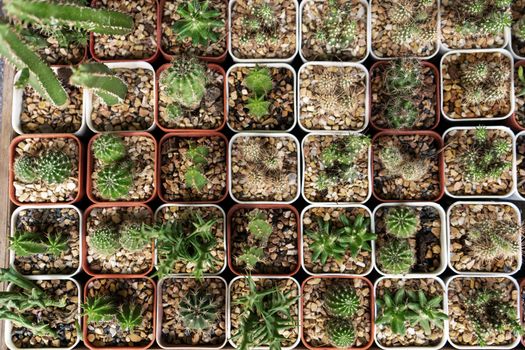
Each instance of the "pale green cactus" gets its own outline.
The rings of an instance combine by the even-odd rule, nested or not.
[[[127,84],[120,78],[116,76],[112,70],[104,64],[100,63],[86,63],[72,69],[72,74],[70,78],[70,84],[78,87],[82,87],[90,90],[101,99],[103,103],[109,106],[115,105],[123,102],[127,94],[128,90]]]

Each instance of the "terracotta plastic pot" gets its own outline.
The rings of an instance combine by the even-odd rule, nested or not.
[[[157,45],[161,54],[166,61],[172,61],[177,56],[168,53],[163,49],[162,44],[162,24],[165,2],[166,4],[166,0],[160,0],[157,21]],[[200,59],[207,62],[217,63],[221,63],[225,61],[228,51],[229,34],[228,33],[229,29],[228,18],[228,0],[223,0],[226,5],[226,19],[225,23],[226,29],[226,34],[224,51],[221,55],[217,56],[196,56]]]
[[[506,124],[510,127],[515,131],[524,131],[525,127],[518,123],[517,118],[517,111],[515,110],[511,117],[506,120]],[[515,63],[514,70],[516,73],[520,66],[523,66],[525,70],[525,60],[521,60],[523,61],[518,61]],[[514,81],[514,82],[517,87],[517,81]],[[517,91],[515,90],[514,94],[517,94]]]
[[[93,34],[91,31],[89,39],[89,46],[91,57],[95,60],[99,62],[116,62],[139,61],[144,61],[150,63],[156,60],[159,54],[159,47],[157,44],[157,49],[155,53],[151,56],[146,58],[130,58],[126,59],[121,58],[111,59],[105,59],[99,58],[96,54],[94,46],[95,40],[94,32]],[[156,27],[154,32],[156,37],[154,42],[158,42],[158,34],[160,31],[160,24],[157,20]],[[158,19],[160,10],[159,1],[155,0],[156,6],[156,15],[154,18]],[[91,7],[98,8],[97,3],[101,0],[91,0]],[[152,2],[153,0],[147,0]]]
[[[433,131],[417,130],[411,131],[391,130],[383,131],[375,135],[372,139],[371,165],[372,187],[372,192],[374,197],[381,202],[387,203],[398,202],[437,202],[442,198],[445,192],[444,162],[442,149],[444,148],[443,140],[440,135]],[[393,199],[391,200],[382,198],[376,192],[374,184],[375,177],[374,164],[374,146],[375,142],[379,137],[388,136],[414,136],[417,135],[427,135],[432,137],[438,142],[439,148],[438,163],[439,161],[439,179],[440,191],[437,197],[435,198],[425,200],[419,199]]]
[[[197,204],[215,204],[224,200],[228,195],[229,172],[228,168],[229,164],[228,140],[224,134],[218,132],[201,130],[197,132],[175,132],[164,135],[161,139],[159,143],[157,159],[158,166],[157,167],[157,189],[159,197],[164,203]],[[218,137],[224,140],[226,149],[226,183],[224,195],[220,199],[212,201],[186,201],[182,200],[174,201],[167,200],[163,193],[162,186],[161,168],[162,164],[162,146],[168,139],[173,137],[186,138],[215,137]]]
[[[153,200],[156,196],[157,192],[157,188],[154,188],[152,195],[148,199],[139,201],[108,201],[100,200],[95,197],[92,192],[93,188],[92,173],[94,170],[94,159],[93,155],[91,151],[92,143],[99,137],[104,134],[97,134],[89,140],[87,152],[88,153],[87,160],[87,164],[86,187],[87,195],[90,200],[95,203],[109,203],[113,206],[124,206],[130,203],[147,203]],[[153,140],[155,147],[155,153],[158,153],[158,145],[156,140],[150,133],[146,132],[114,132],[114,134],[124,137],[141,136],[146,137]],[[155,172],[153,184],[157,182],[156,178],[158,173],[157,154],[155,154],[153,159],[154,161],[154,165],[153,167]]]
[[[133,274],[123,274],[99,273],[92,270],[87,260],[88,250],[86,238],[87,236],[87,220],[93,209],[98,208],[128,207],[138,207],[145,208],[148,212],[153,223],[153,217],[154,217],[152,209],[147,205],[140,203],[129,203],[117,205],[113,203],[96,203],[87,208],[84,213],[81,234],[81,261],[82,269],[88,274],[95,277],[106,276],[111,276],[111,278],[138,278],[146,276],[153,270],[155,259],[155,250],[154,239],[151,243],[152,257],[149,269],[141,273]]]
[[[297,247],[296,245],[298,259],[296,268],[289,273],[275,274],[251,273],[248,275],[262,277],[290,277],[294,275],[299,271],[301,264],[301,256],[302,250],[300,249],[302,240],[301,236],[300,223],[301,217],[294,206],[286,204],[236,204],[228,211],[227,218],[227,247],[228,265],[233,273],[239,276],[247,276],[248,274],[237,271],[234,266],[232,256],[231,237],[232,239],[232,220],[235,212],[241,209],[284,209],[291,210],[296,217],[297,225]]]
[[[374,309],[375,305],[374,292],[374,287],[372,283],[366,278],[361,276],[345,276],[343,275],[339,276],[333,275],[331,276],[315,275],[307,278],[301,285],[300,309],[301,325],[301,338],[303,345],[307,348],[311,350],[336,350],[339,348],[333,347],[314,347],[308,344],[305,337],[304,330],[304,309],[305,305],[304,294],[304,289],[308,281],[315,279],[359,279],[363,281],[367,284],[370,289],[370,301],[369,305],[370,311],[370,337],[369,341],[365,346],[356,348],[352,347],[345,349],[348,350],[353,350],[358,349],[362,350],[367,349],[371,347],[374,341],[375,328]]]
[[[156,92],[156,97],[155,120],[155,124],[163,131],[167,133],[174,132],[181,132],[188,133],[206,131],[217,131],[223,128],[226,123],[227,117],[227,84],[226,73],[222,67],[216,64],[211,63],[207,65],[209,69],[213,70],[219,73],[223,76],[223,120],[219,126],[213,129],[172,129],[164,127],[160,122],[160,109],[159,105],[160,97],[160,77],[162,72],[167,69],[172,65],[168,63],[158,68],[156,72],[156,87],[155,85]]]
[[[142,279],[148,281],[153,287],[153,291],[152,326],[152,330],[154,337],[148,344],[140,346],[133,347],[127,346],[120,346],[98,347],[89,342],[88,338],[88,334],[87,330],[88,326],[87,316],[83,316],[82,324],[83,338],[84,343],[86,347],[92,350],[136,350],[147,349],[151,347],[155,341],[156,323],[157,318],[156,315],[157,293],[157,287],[155,283],[151,278],[147,277],[139,277],[139,278],[127,276],[125,277],[115,278],[114,275],[100,275],[96,277],[93,277],[86,282],[84,286],[83,298],[84,302],[87,298],[89,288],[88,287],[91,282],[100,279]]]
[[[84,187],[83,183],[84,177],[84,150],[82,142],[77,137],[72,134],[27,134],[16,137],[12,140],[9,149],[9,196],[11,201],[15,204],[19,206],[25,205],[40,206],[71,204],[78,202],[83,197],[84,191]],[[47,202],[36,203],[30,202],[20,202],[16,197],[14,186],[14,159],[16,147],[18,143],[27,139],[56,139],[58,138],[74,139],[77,144],[79,152],[78,177],[78,186],[76,198],[70,201],[53,203]]]
[[[425,130],[433,130],[439,125],[441,112],[440,105],[441,107],[440,96],[440,84],[439,71],[435,65],[429,62],[420,60],[421,65],[425,67],[429,67],[434,74],[436,86],[435,103],[435,117],[436,121],[431,128]],[[385,61],[377,61],[371,66],[369,75],[370,77],[368,97],[369,99],[369,108],[368,110],[369,114],[368,118],[372,127],[379,131],[392,130],[398,130],[396,129],[381,128],[375,124],[372,117],[373,103],[372,81],[374,76],[374,71],[382,66],[386,66],[391,64],[391,62]],[[395,95],[394,98],[398,98]],[[402,129],[405,130],[410,130],[408,129]]]

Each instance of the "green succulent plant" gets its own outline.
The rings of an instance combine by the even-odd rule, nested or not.
[[[256,239],[263,242],[267,241],[270,236],[273,232],[273,226],[270,222],[269,224],[267,216],[262,210],[255,209],[249,213],[249,217],[248,228],[249,233]]]
[[[41,179],[47,183],[52,184],[64,182],[71,174],[72,170],[72,162],[66,153],[62,151],[52,149],[45,151],[36,158],[36,165],[38,173]]]
[[[518,97],[525,96],[525,75],[523,66],[519,66],[518,69],[518,83],[516,87],[516,97]]]
[[[520,19],[515,22],[512,28],[512,32],[516,38],[517,38],[522,41],[525,41],[525,16],[522,16]]]
[[[179,314],[182,320],[184,327],[190,330],[209,330],[217,320],[219,315],[219,305],[216,299],[207,293],[198,290],[190,293],[186,293],[179,304]]]
[[[488,0],[469,0],[471,1],[460,2],[456,5],[461,10],[460,15],[462,20],[462,23],[458,25],[456,31],[466,35],[478,34],[487,35],[494,35],[502,33],[504,30],[512,25],[512,18],[510,10],[510,6],[513,0],[498,0],[494,1]]]
[[[207,158],[209,154],[209,150],[208,147],[200,145],[198,146],[190,142],[189,147],[186,156],[191,160],[193,164],[204,164],[208,162]]]
[[[103,296],[97,295],[88,297],[82,305],[83,315],[87,317],[90,322],[95,322],[108,321],[112,319],[117,313],[118,309],[112,297],[108,296]]]
[[[197,146],[190,142],[186,156],[191,162],[194,165],[188,168],[187,168],[184,174],[185,181],[186,187],[200,191],[208,184],[208,180],[204,173],[204,168],[208,162],[207,158],[209,153],[209,149],[205,146]]]
[[[484,220],[474,225],[466,232],[469,243],[469,247],[474,257],[483,261],[494,261],[501,258],[505,260],[511,258],[516,257],[520,254],[521,248],[521,242],[522,230],[521,226],[511,221],[505,220]]]
[[[416,291],[406,291],[409,297],[408,308],[412,311],[416,313],[415,322],[421,326],[427,336],[432,333],[432,325],[433,325],[443,330],[444,321],[448,319],[448,315],[442,311],[442,306],[443,300],[442,296],[437,295],[429,299],[422,290]]]
[[[47,252],[51,255],[57,257],[59,257],[63,252],[67,251],[69,246],[67,237],[61,233],[56,233],[58,234],[48,234],[47,239],[46,246],[47,244]]]
[[[324,265],[329,258],[339,262],[343,260],[346,250],[342,245],[337,235],[332,232],[332,225],[331,221],[324,221],[323,219],[319,218],[317,222],[317,230],[312,230],[308,229],[305,233],[308,238],[312,240],[312,243],[308,245],[310,250],[312,251],[312,261],[315,262],[317,261]]]
[[[142,309],[140,305],[133,304],[129,303],[124,303],[119,309],[116,315],[116,319],[120,327],[121,328],[126,331],[132,331],[141,325],[143,320]]]
[[[391,328],[394,333],[401,335],[406,332],[406,322],[413,322],[417,317],[417,313],[409,308],[406,298],[406,291],[401,288],[396,291],[395,295],[392,296],[389,291],[386,290],[382,298],[377,298],[376,301],[379,316],[376,317],[376,325],[386,325]]]
[[[186,171],[184,175],[186,185],[188,188],[192,188],[198,190],[196,191],[200,191],[207,185],[208,181],[206,177],[201,171],[198,167],[191,167],[186,170]]]
[[[173,25],[173,29],[179,39],[183,40],[187,38],[191,39],[192,45],[196,46],[201,45],[208,45],[217,41],[219,37],[216,29],[226,26],[224,22],[220,20],[220,12],[209,7],[209,0],[191,0],[186,3],[178,6],[176,11],[180,18]]]
[[[109,200],[114,200],[123,199],[129,192],[133,183],[133,176],[131,170],[131,165],[127,163],[117,163],[115,164],[107,165],[98,172],[94,184],[99,193],[101,198]]]
[[[400,177],[404,180],[409,181],[418,181],[429,171],[430,164],[422,158],[416,158],[406,153],[403,153],[399,147],[393,146],[385,146],[380,149],[378,158],[388,174],[392,176]]]
[[[272,76],[268,67],[256,66],[250,69],[248,74],[244,79],[243,84],[252,92],[257,96],[264,96],[272,90],[273,86],[273,81]]]
[[[116,253],[121,247],[117,231],[113,228],[109,226],[104,226],[96,229],[89,235],[90,239],[88,244],[91,249],[98,254],[102,256],[110,256]]]
[[[71,85],[84,88],[89,90],[99,97],[102,102],[108,106],[112,106],[123,102],[128,92],[128,87],[125,81],[118,77],[112,69],[102,63],[85,63],[72,68],[72,74],[69,79]]]
[[[339,3],[336,1],[328,1],[326,10],[322,15],[321,25],[316,29],[315,36],[317,40],[335,52],[336,56],[349,48],[357,40],[359,32],[358,29],[358,23],[354,18],[352,11],[352,5],[348,3]]]
[[[48,254],[57,257],[67,250],[69,246],[67,237],[61,233],[51,234],[45,236],[41,234],[23,231],[16,231],[14,235],[10,239],[10,244],[9,249],[13,251],[16,256],[25,257],[37,254]]]
[[[387,233],[399,238],[408,238],[413,237],[417,233],[417,229],[419,225],[419,216],[415,209],[411,207],[405,206],[395,206],[388,209],[385,215],[385,224]]]
[[[237,264],[244,266],[246,270],[250,271],[254,270],[258,263],[263,261],[264,255],[264,250],[259,247],[255,247],[251,246],[246,249],[244,249],[240,255],[236,257]]]
[[[382,271],[391,274],[404,274],[409,273],[411,269],[416,262],[416,258],[414,253],[407,241],[403,240],[392,239],[384,243],[377,251],[377,262]]]
[[[354,344],[356,340],[356,336],[354,327],[351,320],[338,318],[334,318],[328,320],[326,324],[326,332],[331,344],[332,345],[337,348],[350,348]]]
[[[394,129],[408,129],[413,128],[419,116],[419,112],[418,107],[414,101],[412,100],[412,96],[405,98],[397,96],[395,98],[388,102],[386,110],[384,114],[389,126]]]
[[[267,101],[266,101],[264,96],[255,96],[253,97],[249,97],[246,106],[249,110],[249,114],[253,116],[258,119],[262,118],[265,116],[269,114],[270,110],[271,102]]]
[[[340,214],[339,219],[343,226],[335,231],[336,233],[343,244],[350,252],[352,257],[356,258],[360,251],[371,251],[370,241],[374,240],[378,237],[374,233],[370,232],[370,219],[359,213],[354,220],[352,220],[343,214]]]
[[[20,180],[27,183],[32,183],[38,180],[39,176],[36,167],[35,158],[27,155],[24,155],[17,158],[14,163],[14,169],[15,177]]]
[[[386,89],[390,94],[409,95],[413,94],[422,84],[422,67],[420,62],[414,59],[396,59],[389,64],[385,70],[385,83],[384,85]]]
[[[344,318],[351,318],[356,314],[360,306],[360,299],[354,288],[348,285],[332,285],[324,296],[324,306],[329,315]]]
[[[206,92],[207,76],[206,71],[206,67],[194,57],[182,57],[173,61],[171,66],[163,72],[160,81],[161,86],[164,86],[167,96],[173,100],[175,104],[190,110],[194,110],[199,107]]]
[[[122,248],[128,251],[133,252],[143,251],[148,245],[151,241],[150,237],[147,236],[142,229],[142,224],[135,222],[125,222],[120,225],[118,231],[119,239],[119,243]]]
[[[109,133],[101,135],[94,140],[92,146],[93,153],[95,158],[106,164],[110,164],[123,159],[126,155],[127,151],[123,138],[117,135]]]

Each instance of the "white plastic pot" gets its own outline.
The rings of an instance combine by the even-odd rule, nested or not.
[[[455,344],[450,338],[450,329],[451,319],[449,318],[446,322],[448,329],[447,335],[448,341],[450,345],[457,349],[496,349],[494,350],[503,349],[515,349],[521,341],[521,336],[517,336],[514,342],[508,345],[492,345],[489,347],[476,346],[468,345],[470,346]],[[445,281],[446,287],[446,300],[449,300],[449,290],[451,281],[457,278],[502,278],[507,279],[513,283],[518,294],[520,290],[517,281],[513,278],[509,276],[489,275],[481,275],[456,275],[448,277]],[[521,307],[520,303],[522,298],[518,295],[517,306],[517,319],[521,324],[520,315],[521,315],[520,311]]]
[[[157,302],[156,306],[157,310],[156,315],[157,318],[156,323],[156,340],[160,348],[165,349],[186,349],[199,350],[220,349],[224,347],[228,341],[226,336],[223,343],[216,345],[200,345],[192,346],[187,344],[173,345],[165,344],[162,338],[162,326],[163,314],[162,289],[164,282],[168,279],[178,279],[182,280],[189,279],[195,279],[195,277],[191,276],[168,275],[160,279],[157,285]],[[226,329],[229,322],[229,313],[230,311],[228,293],[228,285],[225,279],[219,276],[203,276],[203,279],[214,279],[219,280],[224,284],[225,296],[225,317]]]
[[[377,211],[382,208],[394,207],[396,206],[419,207],[423,207],[427,206],[435,209],[438,211],[441,223],[440,238],[440,265],[435,271],[426,273],[419,272],[415,273],[409,273],[405,275],[399,274],[389,274],[382,271],[377,264],[376,258],[373,260],[375,270],[382,276],[398,278],[423,278],[436,277],[443,273],[447,266],[447,253],[448,249],[447,244],[447,229],[446,214],[443,208],[439,204],[431,202],[391,202],[379,204],[373,211],[374,223]],[[372,241],[373,250],[374,254],[376,252],[375,241]],[[374,231],[375,233],[375,226]]]
[[[292,56],[284,58],[241,58],[237,57],[233,54],[232,43],[232,18],[233,8],[238,0],[230,0],[228,10],[228,21],[229,25],[228,36],[228,51],[234,62],[258,63],[269,62],[282,62],[291,63],[299,51],[300,42],[299,39],[299,28],[300,24],[299,19],[299,11],[300,13],[299,5],[297,0],[288,0],[293,1],[296,11],[295,16],[296,46],[295,50]]]
[[[283,133],[262,133],[244,132],[236,134],[230,139],[229,146],[229,165],[228,169],[229,173],[229,179],[228,183],[230,196],[236,203],[243,204],[290,204],[294,202],[299,197],[300,193],[300,154],[300,146],[297,137],[291,134]],[[233,162],[232,151],[233,145],[236,139],[241,137],[253,137],[262,138],[266,137],[271,138],[288,138],[293,140],[296,145],[297,153],[297,192],[293,199],[288,201],[248,201],[238,200],[232,192],[232,174],[233,176],[232,167]]]
[[[320,136],[342,136],[355,135],[360,133],[349,131],[316,131],[308,134],[304,137],[301,143],[301,157],[302,169],[301,193],[303,198],[307,203],[312,204],[356,204],[363,203],[367,202],[370,198],[372,194],[372,184],[371,161],[372,149],[370,144],[368,150],[368,193],[366,197],[363,201],[357,202],[315,202],[306,198],[305,191],[305,180],[306,164],[304,153],[304,149],[306,140],[311,137]]]
[[[370,53],[371,44],[371,10],[370,6],[366,0],[360,0],[360,2],[366,9],[367,22],[366,25],[366,44],[367,46],[365,55],[362,59],[351,62],[358,63],[363,63],[368,57]],[[302,19],[305,5],[308,3],[317,0],[303,0],[300,5],[299,16],[299,28],[298,26],[299,46],[300,46],[299,53],[301,60],[305,63],[313,60],[309,60],[304,57],[302,51]]]
[[[371,57],[377,60],[389,60],[399,58],[413,58],[421,60],[429,60],[435,56],[440,52],[441,22],[441,0],[436,0],[438,9],[437,13],[436,26],[436,48],[434,52],[430,55],[421,57],[417,56],[406,56],[386,57],[382,57],[375,54],[373,48],[372,42],[373,38],[367,42],[371,48],[369,49]],[[383,0],[370,0],[370,4],[369,9],[370,15],[369,29],[372,38],[373,26],[373,5],[374,1],[380,2]]]
[[[19,348],[13,343],[11,338],[11,334],[13,327],[13,323],[10,321],[4,321],[4,342],[7,347],[12,350],[40,350],[44,349],[63,350],[69,350],[73,349],[78,345],[80,341],[82,336],[82,332],[81,327],[77,330],[77,337],[76,341],[72,346],[68,347],[59,347],[61,348],[51,347],[23,348]],[[26,278],[30,280],[36,281],[41,280],[66,280],[70,281],[75,284],[77,288],[78,296],[78,301],[77,318],[78,325],[81,325],[81,303],[82,299],[81,292],[81,287],[79,283],[75,280],[71,278],[67,277],[62,277],[54,276],[50,278],[46,276],[27,276]],[[15,287],[11,282],[7,288],[7,291],[11,291]]]
[[[83,215],[80,209],[72,205],[62,205],[56,206],[52,205],[46,206],[40,206],[28,205],[16,208],[13,212],[11,216],[10,233],[10,237],[14,236],[16,229],[16,223],[18,218],[21,211],[26,210],[54,210],[66,208],[69,209],[74,209],[77,213],[79,217],[79,228],[78,249],[79,253],[78,260],[79,265],[76,271],[70,274],[52,274],[30,275],[35,276],[41,279],[68,279],[74,276],[79,273],[82,269],[82,257],[83,251],[82,242],[82,238],[84,235]],[[9,250],[9,257],[10,265],[14,267],[15,257],[15,253],[11,250]]]
[[[288,64],[284,63],[264,63],[260,64],[250,63],[238,63],[233,65],[227,70],[226,77],[227,81],[226,88],[227,104],[226,102],[227,125],[229,129],[236,133],[240,132],[261,133],[284,133],[290,132],[294,128],[297,123],[297,117],[298,113],[297,106],[298,102],[297,79],[297,75],[294,68]],[[229,122],[230,121],[229,114],[229,77],[232,71],[234,71],[239,68],[246,67],[255,67],[257,66],[262,66],[272,68],[284,68],[292,72],[293,76],[293,98],[294,120],[292,125],[288,129],[284,130],[238,130],[232,127]]]
[[[145,131],[150,132],[155,129],[156,124],[153,117],[155,114],[158,107],[157,100],[157,89],[155,88],[157,85],[156,81],[157,77],[156,76],[155,71],[152,65],[146,62],[142,61],[132,61],[128,62],[119,62],[103,63],[108,67],[112,69],[122,68],[127,69],[141,69],[149,70],[152,74],[153,79],[152,84],[154,88],[154,95],[153,99],[154,107],[153,113],[151,117],[152,119],[152,124],[147,129],[143,130],[120,130],[123,131],[132,131],[136,132]],[[94,99],[92,91],[88,89],[84,89],[83,93],[84,105],[84,114],[86,121],[86,123],[90,130],[96,133],[101,133],[106,131],[97,130],[92,121],[91,116],[93,108],[93,99]]]
[[[154,222],[158,222],[158,218],[163,208],[170,207],[201,207],[199,208],[211,207],[219,209],[222,214],[223,220],[223,229],[224,251],[224,259],[222,268],[218,272],[214,273],[205,273],[204,276],[211,276],[215,277],[219,275],[226,269],[227,263],[227,254],[226,219],[226,215],[223,209],[217,205],[213,204],[163,204],[157,208],[154,214]],[[158,267],[157,243],[155,240],[155,249],[154,266],[156,270]],[[194,276],[190,273],[173,273],[169,276],[178,277],[185,276],[189,277]]]
[[[282,350],[290,350],[295,348],[299,345],[301,338],[301,329],[302,325],[300,323],[302,319],[301,311],[302,312],[300,305],[301,301],[299,300],[296,302],[297,306],[297,317],[298,317],[296,326],[297,332],[297,340],[290,346],[286,347],[282,347]],[[227,338],[230,345],[237,350],[237,346],[232,339],[231,311],[230,309],[227,314],[228,315],[227,328]],[[255,281],[263,279],[270,279],[274,280],[283,279],[287,279],[291,280],[296,284],[298,296],[302,295],[301,294],[301,289],[300,285],[297,280],[291,277],[253,277],[254,282]],[[237,276],[231,280],[228,286],[227,297],[227,303],[231,310],[232,305],[232,294],[231,289],[235,281],[241,279],[245,279],[248,277],[241,276]],[[250,350],[269,350],[268,345],[263,347],[254,347]]]
[[[460,199],[469,199],[473,198],[486,199],[500,199],[507,198],[513,194],[516,190],[517,186],[516,177],[516,138],[512,130],[506,127],[500,126],[486,126],[487,130],[500,130],[504,131],[510,135],[512,139],[512,147],[513,157],[511,170],[513,179],[512,180],[513,182],[511,187],[507,193],[502,195],[454,195],[449,192],[447,188],[447,173],[446,175],[447,164],[444,160],[445,182],[445,193],[449,196],[453,198]],[[448,129],[444,132],[442,137],[446,147],[447,143],[446,136],[451,132],[455,130],[472,130],[476,127],[453,127]]]
[[[513,70],[514,62],[512,55],[508,51],[501,49],[492,49],[474,50],[468,49],[470,50],[450,50],[441,57],[439,69],[440,83],[440,94],[441,112],[444,118],[452,122],[476,121],[485,122],[503,120],[509,117],[514,113],[515,107],[514,78]],[[510,61],[511,72],[510,73],[510,105],[511,107],[509,113],[502,117],[486,118],[452,118],[447,115],[444,110],[444,94],[443,63],[447,56],[454,55],[460,55],[479,54],[481,53],[498,53],[507,57]]]
[[[17,88],[13,82],[12,101],[11,124],[14,131],[19,135],[26,134],[22,129],[21,119],[20,118],[23,110],[24,96],[24,88]],[[85,98],[86,94],[86,90],[83,89],[82,117],[81,125],[79,129],[73,133],[77,136],[82,136],[86,134],[87,130],[86,121],[86,100]],[[20,77],[22,71],[18,71],[15,75],[14,82],[16,82]],[[60,67],[55,66],[51,68],[56,73]]]
[[[443,312],[448,315],[448,307],[447,290],[444,282],[440,278],[436,277],[422,277],[407,276],[403,277],[382,277],[378,278],[374,284],[374,300],[378,299],[379,294],[377,290],[380,282],[385,279],[398,280],[430,279],[434,280],[436,282],[442,287],[443,293],[442,297],[443,297],[442,303],[443,305]],[[448,338],[448,322],[444,322],[443,332],[443,336],[441,340],[438,344],[431,346],[394,346],[390,347],[382,345],[378,340],[377,336],[379,331],[378,332],[378,327],[376,324],[376,330],[374,333],[374,340],[378,347],[385,350],[394,349],[428,350],[432,349],[436,350],[443,349]],[[376,320],[378,316],[378,310],[377,303],[375,303],[374,308],[374,316]]]
[[[447,257],[448,265],[455,274],[470,275],[491,275],[504,276],[511,275],[518,272],[521,268],[522,264],[522,254],[518,254],[517,266],[514,270],[507,272],[488,272],[478,271],[474,272],[466,271],[460,271],[454,268],[451,262],[451,258],[453,254],[451,250],[452,245],[451,238],[451,222],[450,217],[452,209],[457,206],[462,205],[492,205],[496,206],[498,205],[511,207],[515,211],[517,219],[518,224],[521,225],[521,214],[519,208],[511,202],[478,201],[459,201],[454,203],[448,208],[447,213],[447,223],[448,251]],[[521,239],[519,242],[521,252]]]
[[[374,246],[373,241],[371,243],[372,251],[370,252],[371,256],[370,266],[366,271],[360,274],[352,273],[336,273],[314,272],[309,270],[305,265],[304,253],[305,247],[304,220],[304,216],[306,212],[313,208],[323,207],[328,208],[357,208],[364,209],[368,213],[370,220],[371,232],[373,233],[375,228],[373,215],[369,208],[361,204],[344,204],[342,205],[334,203],[332,204],[318,204],[310,205],[304,208],[301,213],[300,222],[300,232],[302,232],[301,246],[300,248],[302,252],[301,257],[301,265],[303,269],[308,275],[313,276],[328,276],[339,277],[343,276],[347,277],[358,276],[365,276],[369,275],[375,265],[375,256],[373,246]]]
[[[369,91],[370,79],[368,70],[362,64],[358,63],[330,62],[307,62],[300,67],[297,78],[297,84],[296,113],[298,122],[301,129],[306,132],[315,132],[319,131],[334,132],[344,132],[348,131],[361,132],[367,128],[369,123],[370,104]],[[361,70],[365,73],[366,78],[365,89],[365,108],[364,125],[360,129],[352,130],[319,130],[309,129],[304,126],[301,121],[301,97],[300,93],[301,89],[301,74],[306,67],[316,65],[326,67],[353,67],[357,68]]]

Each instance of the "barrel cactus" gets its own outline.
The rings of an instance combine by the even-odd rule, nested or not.
[[[94,140],[92,146],[93,151],[95,158],[99,160],[104,163],[112,163],[120,160],[125,157],[126,153],[126,147],[122,138],[122,137],[112,134],[103,134]]]
[[[66,153],[60,150],[47,150],[37,157],[36,160],[37,171],[42,180],[47,183],[51,184],[64,182],[71,174],[72,170],[72,162]]]
[[[390,274],[404,274],[408,273],[416,262],[416,258],[414,253],[409,245],[407,241],[394,239],[387,242],[379,248],[377,258],[378,264],[383,272]]]
[[[349,318],[356,314],[357,311],[360,306],[360,299],[356,292],[354,288],[348,285],[343,285],[341,286],[332,286],[328,291],[325,296],[324,304],[326,309],[329,314],[334,316],[341,317]]]
[[[419,223],[419,216],[414,208],[406,206],[396,206],[388,209],[388,210],[385,216],[385,221],[386,229],[387,233],[399,238],[407,238],[412,237],[416,234]]]
[[[94,184],[100,195],[103,199],[114,200],[121,199],[127,195],[133,183],[133,176],[131,170],[131,166],[127,164],[116,164],[112,165],[108,165],[98,172]]]
[[[118,239],[118,235],[115,229],[109,226],[103,226],[93,231],[89,236],[89,247],[96,253],[102,256],[108,256],[112,255],[116,253],[120,247],[120,244]]]
[[[175,59],[172,65],[165,71],[161,78],[161,86],[165,86],[165,91],[170,98],[177,104],[191,110],[198,108],[205,94],[207,80],[206,71],[206,67],[195,58],[191,57]]]
[[[119,241],[122,247],[126,250],[132,252],[142,251],[148,244],[149,240],[147,236],[143,234],[142,229],[142,225],[138,223],[134,222],[124,222],[119,228]]]
[[[196,291],[191,293],[186,293],[184,297],[179,304],[179,312],[184,326],[190,330],[206,330],[212,327],[218,317],[218,303],[213,297],[200,291]]]
[[[71,85],[88,89],[98,96],[104,104],[111,106],[123,102],[127,94],[128,90],[127,84],[120,78],[108,67],[102,63],[86,63],[73,68],[70,80]]]
[[[14,165],[14,169],[15,177],[21,181],[28,183],[32,183],[38,179],[38,174],[36,171],[36,167],[35,160],[32,156],[23,155],[15,160]]]
[[[335,347],[340,348],[347,348],[351,347],[355,343],[356,337],[354,327],[351,320],[337,318],[328,320],[326,327],[326,331],[331,344]]]

